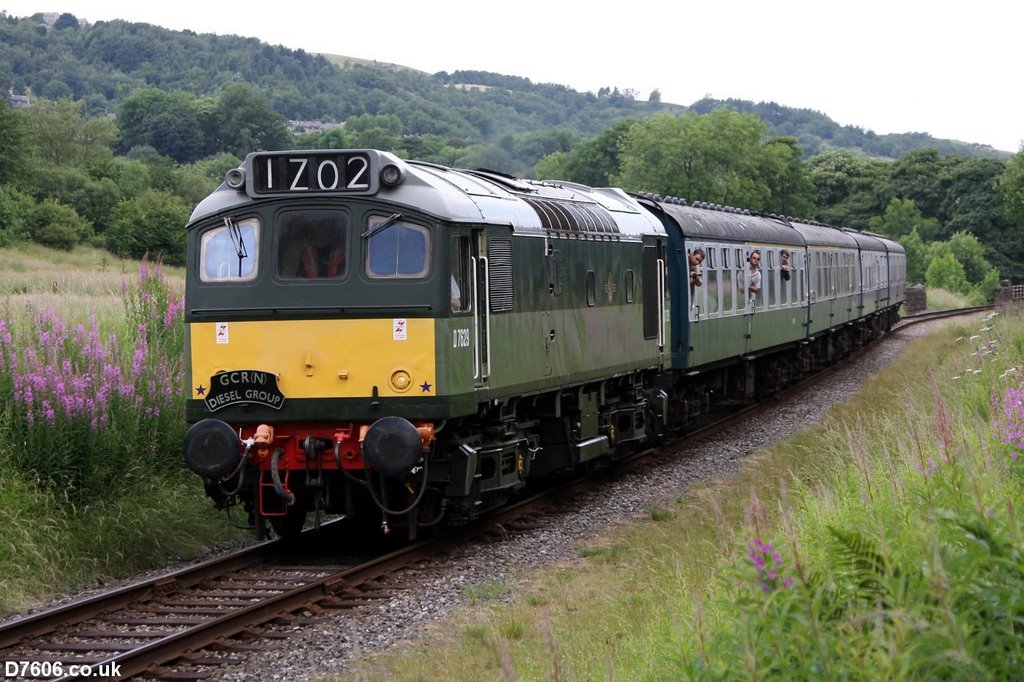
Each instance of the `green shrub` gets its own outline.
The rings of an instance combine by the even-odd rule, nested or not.
[[[0,248],[10,246],[17,242],[27,240],[31,237],[31,221],[36,202],[30,196],[19,191],[8,185],[0,185]]]
[[[33,207],[29,223],[32,240],[43,245],[66,251],[87,240],[93,233],[92,225],[78,214],[74,208],[52,199],[46,199]]]
[[[185,260],[186,233],[184,229],[190,213],[189,207],[179,198],[165,191],[146,189],[138,196],[121,202],[112,213],[111,221],[106,231],[108,249],[119,256],[140,259],[148,253],[157,255],[165,262],[172,265],[183,265]]]

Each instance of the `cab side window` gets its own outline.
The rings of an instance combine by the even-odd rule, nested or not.
[[[452,249],[451,256],[452,270],[450,279],[451,311],[456,312],[462,312],[471,310],[471,267],[469,236],[455,236],[452,240]]]
[[[399,220],[382,228],[378,227],[390,218],[382,216],[371,216],[368,223],[365,268],[366,275],[372,279],[422,278],[429,274],[430,234],[426,227]]]

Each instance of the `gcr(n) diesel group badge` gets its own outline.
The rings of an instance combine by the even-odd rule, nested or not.
[[[214,412],[226,406],[238,404],[258,404],[281,410],[285,397],[278,386],[276,374],[257,370],[236,370],[213,375],[210,379],[210,388],[204,400],[210,412]]]

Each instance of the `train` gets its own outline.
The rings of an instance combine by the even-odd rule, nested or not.
[[[679,436],[717,411],[773,394],[884,335],[898,321],[905,290],[906,253],[899,244],[882,236],[780,216],[668,197],[405,160],[374,149],[318,149],[253,152],[194,210],[187,226],[185,305],[187,402],[184,459],[218,509],[242,509],[260,537],[297,535],[308,522],[330,515],[408,537],[498,508],[536,481],[591,469]]]

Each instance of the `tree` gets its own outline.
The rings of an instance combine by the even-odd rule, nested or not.
[[[116,128],[113,122],[105,118],[87,118],[84,114],[84,103],[66,99],[55,101],[37,99],[26,115],[28,135],[37,163],[45,168],[50,165],[87,167],[104,165],[112,159]]]
[[[0,97],[0,155],[0,185],[9,184],[22,185],[25,180],[25,175],[29,165],[29,157],[30,149],[24,117],[19,112],[12,110],[4,97]]]
[[[205,158],[190,165],[179,169],[181,178],[178,184],[178,193],[188,205],[193,206],[197,204],[214,190],[224,179],[225,175],[228,171],[241,165],[242,160],[233,155],[225,153]]]
[[[915,227],[910,233],[898,239],[899,243],[905,248],[907,267],[907,283],[911,285],[924,283],[926,270],[929,264],[929,251],[928,247],[921,238]]]
[[[850,152],[833,150],[811,157],[807,163],[810,179],[817,191],[815,219],[828,224],[859,229],[867,229],[871,218],[881,215],[893,194],[889,186],[890,164],[875,160],[856,159]]]
[[[73,92],[70,86],[65,81],[58,79],[51,79],[45,85],[41,92],[42,97],[52,100],[69,99],[73,96]]]
[[[165,92],[155,89],[147,89],[132,94],[124,99],[118,107],[119,149],[124,153],[136,147],[148,146],[179,163],[189,163],[204,157],[208,146],[195,96],[181,92]]]
[[[570,150],[575,142],[579,139],[577,135],[567,130],[556,128],[552,129],[526,133],[519,135],[511,135],[503,137],[499,144],[503,148],[508,151],[516,163],[512,171],[517,174],[529,174],[540,159],[549,154],[560,151],[564,152]]]
[[[951,251],[964,268],[964,272],[968,282],[972,284],[977,284],[981,282],[992,268],[985,258],[984,253],[984,248],[975,235],[962,231],[956,233],[947,241]]]
[[[226,87],[218,99],[214,115],[216,135],[216,152],[228,152],[242,158],[251,151],[257,151],[288,148],[291,139],[284,117],[274,111],[265,97],[251,86],[244,84],[233,84]]]
[[[614,181],[630,190],[640,190],[763,211],[784,207],[804,211],[807,207],[800,179],[803,173],[794,163],[795,140],[765,140],[766,127],[755,114],[741,114],[724,109],[717,109],[706,115],[688,113],[678,117],[662,115],[637,123],[622,140],[620,149],[621,173]]]
[[[1003,198],[1004,204],[1008,217],[1015,223],[1018,228],[1024,228],[1024,151],[1020,151],[1008,163],[1004,173],[997,183]]]
[[[621,141],[639,121],[635,119],[621,119],[592,139],[575,145],[567,152],[556,152],[539,160],[535,168],[535,178],[569,180],[592,186],[599,187],[611,185],[613,177],[620,173],[619,150]]]
[[[655,88],[649,95],[648,102],[652,104],[658,104],[662,102],[662,97],[661,93],[659,89]]]
[[[346,121],[344,129],[346,143],[354,148],[367,148],[393,152],[397,154],[402,154],[402,124],[398,117],[393,114],[365,115],[352,117]]]
[[[52,28],[55,30],[74,29],[80,29],[80,24],[75,15],[68,13],[62,13],[54,23]]]
[[[989,231],[999,231],[1007,226],[1006,213],[1003,204],[1003,198],[999,191],[999,180],[1007,170],[1007,163],[993,159],[965,159],[950,168],[949,179],[940,212],[946,217],[943,234],[947,236],[961,230],[967,230],[976,234],[983,243],[990,241],[983,235]]]
[[[813,215],[814,206],[813,201],[815,190],[809,179],[805,166],[800,161],[801,152],[797,140],[792,137],[777,137],[769,140],[763,145],[758,163],[758,173],[763,183],[767,186],[769,194],[762,210],[771,213],[808,218]]]
[[[946,244],[938,243],[933,246],[933,251],[936,255],[932,257],[927,269],[925,277],[927,286],[931,288],[940,288],[948,291],[967,294],[971,288],[967,281],[963,267]]]
[[[893,195],[907,199],[913,199],[916,205],[923,215],[944,221],[946,217],[942,211],[943,203],[950,180],[952,167],[962,158],[940,157],[937,149],[921,149],[906,153],[893,164],[890,176],[890,181]]]
[[[106,231],[106,247],[112,252],[123,257],[139,259],[148,253],[152,256],[162,257],[164,262],[171,265],[183,265],[185,261],[185,227],[191,209],[180,199],[169,193],[159,190],[147,189],[138,196],[120,203],[114,210],[111,222]]]
[[[95,231],[102,232],[108,222],[110,213],[121,198],[121,192],[116,183],[109,177],[95,178],[82,168],[59,166],[54,166],[46,170],[35,174],[34,191],[38,197],[53,199],[74,208],[77,214],[91,223]]]
[[[893,197],[890,201],[882,217],[871,217],[868,225],[869,229],[894,239],[898,239],[915,231],[919,234],[920,238],[926,241],[933,241],[938,237],[939,227],[938,221],[933,218],[925,218],[917,208],[915,202],[910,199],[901,199]]]

